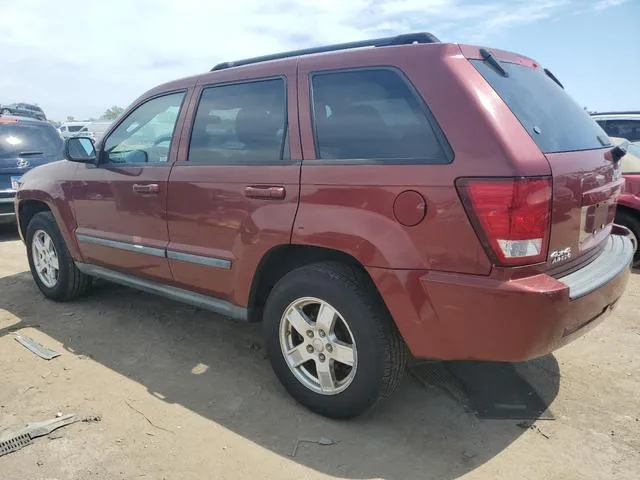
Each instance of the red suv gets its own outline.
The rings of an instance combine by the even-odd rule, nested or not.
[[[272,366],[283,385],[301,403],[323,415],[346,418],[358,415],[394,390],[403,371],[407,352],[421,358],[517,361],[547,354],[586,331],[609,313],[625,290],[633,248],[626,229],[613,225],[617,197],[623,185],[619,167],[620,153],[596,123],[567,95],[554,75],[531,59],[506,51],[439,42],[433,35],[422,33],[297,51],[217,65],[211,72],[163,84],[139,97],[96,145],[88,138],[67,139],[65,160],[35,169],[24,176],[15,206],[35,283],[47,297],[66,302],[84,293],[96,276],[251,322],[262,322]]]

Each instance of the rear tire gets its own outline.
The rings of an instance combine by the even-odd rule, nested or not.
[[[43,294],[52,300],[65,302],[70,301],[84,294],[91,286],[92,278],[78,270],[68,250],[54,218],[51,212],[40,212],[35,215],[28,224],[26,234],[27,255],[31,272],[35,282]]]
[[[313,264],[291,271],[278,282],[269,295],[264,312],[264,328],[267,348],[272,366],[281,383],[294,398],[311,410],[327,417],[344,419],[358,416],[395,390],[405,369],[406,359],[406,347],[389,313],[366,275],[357,269],[339,263],[328,262]]]
[[[636,246],[636,251],[634,255],[633,262],[634,266],[640,264],[640,248],[638,248],[640,240],[640,219],[636,216],[624,211],[618,211],[616,214],[615,223],[619,224],[627,228],[631,231],[633,236],[632,240]]]

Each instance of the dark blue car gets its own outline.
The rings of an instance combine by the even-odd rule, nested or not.
[[[37,166],[59,160],[63,158],[63,140],[54,126],[46,122],[28,118],[12,117],[0,117],[0,224],[15,222],[14,207],[14,197],[22,176],[28,171]]]

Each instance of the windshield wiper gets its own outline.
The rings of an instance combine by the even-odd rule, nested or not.
[[[45,154],[43,152],[35,151],[25,151],[23,152],[19,152],[18,155],[19,157],[30,156],[34,156],[41,155]]]
[[[543,70],[548,77],[550,78],[558,85],[563,89],[564,89],[564,86],[563,85],[551,71],[546,68],[543,69]]]
[[[508,73],[502,66],[499,61],[495,58],[493,54],[484,48],[480,48],[479,52],[485,61],[489,63],[499,74],[505,77],[509,77]]]

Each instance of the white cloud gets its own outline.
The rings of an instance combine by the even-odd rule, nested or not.
[[[0,77],[0,102],[26,101],[39,103],[53,119],[63,119],[67,114],[79,117],[97,116],[112,104],[125,105],[152,86],[179,77],[206,71],[218,62],[308,46],[423,30],[430,31],[447,41],[478,42],[495,32],[549,17],[565,6],[568,0],[486,0],[470,3],[459,0],[224,0],[111,0],[103,2],[80,0],[2,0],[0,7],[0,51],[2,55],[2,73]],[[622,0],[601,0],[599,4],[613,4]]]
[[[629,0],[597,0],[595,6],[593,7],[597,10],[604,10],[608,8],[618,6],[623,4],[627,2]]]

